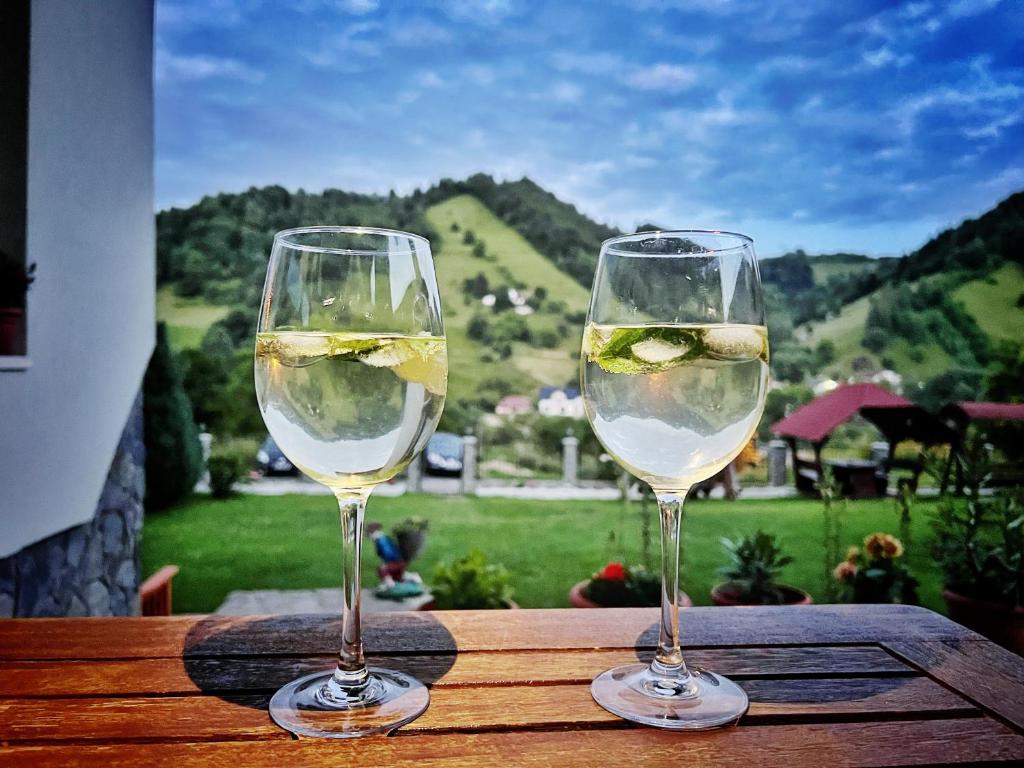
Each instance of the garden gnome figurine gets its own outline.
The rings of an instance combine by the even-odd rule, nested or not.
[[[370,522],[367,527],[367,535],[373,540],[376,552],[381,561],[378,571],[382,586],[387,589],[394,587],[397,582],[402,582],[406,569],[406,563],[396,542],[387,534],[383,530],[382,524],[378,522]]]

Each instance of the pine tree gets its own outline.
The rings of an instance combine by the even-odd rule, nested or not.
[[[156,345],[144,377],[144,433],[146,449],[146,504],[149,509],[161,509],[178,502],[190,493],[202,473],[202,452],[190,402],[185,392],[178,362],[168,343],[166,325],[162,322],[157,325]]]

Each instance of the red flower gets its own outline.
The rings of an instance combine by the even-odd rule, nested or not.
[[[625,568],[621,563],[613,562],[607,565],[598,573],[597,578],[602,580],[613,581],[625,581],[627,573]]]

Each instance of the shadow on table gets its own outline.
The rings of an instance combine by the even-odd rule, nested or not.
[[[182,662],[190,679],[204,694],[215,695],[236,704],[264,709],[270,696],[283,685],[303,675],[334,668],[341,630],[340,620],[322,615],[289,615],[270,617],[238,617],[212,616],[196,623],[186,637]],[[369,665],[383,666],[411,674],[429,687],[451,669],[457,652],[455,640],[447,629],[429,612],[388,613],[383,621],[378,613],[363,616],[363,636]],[[377,653],[377,649],[386,649],[386,654]]]
[[[880,712],[930,712],[970,711],[970,704],[907,667],[903,670],[842,670],[842,649],[820,646],[818,660],[811,666],[805,661],[795,666],[789,656],[799,654],[804,649],[788,647],[722,647],[715,650],[716,659],[710,667],[710,671],[729,677],[746,691],[760,721],[778,718],[782,721],[809,717],[842,719],[873,716]],[[659,640],[660,624],[655,622],[637,636],[634,643],[634,653],[638,661],[649,663],[653,658]],[[703,649],[683,649],[684,657],[691,669],[702,668]]]

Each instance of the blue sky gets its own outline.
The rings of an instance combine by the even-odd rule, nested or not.
[[[462,178],[480,170],[508,180],[528,176],[596,219],[625,228],[650,220],[665,226],[734,229],[753,235],[763,256],[801,247],[813,252],[847,250],[886,256],[912,250],[936,232],[1024,188],[1024,4],[1015,0],[917,0],[902,3],[787,0],[587,0],[573,3],[512,0],[265,0],[158,0],[155,65],[157,116],[157,207],[188,204],[206,194],[274,183],[315,191],[330,187],[363,192],[411,191],[445,177]]]

